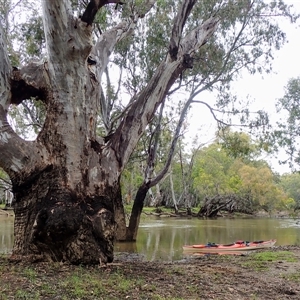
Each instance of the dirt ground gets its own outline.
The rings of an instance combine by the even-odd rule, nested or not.
[[[187,299],[218,299],[222,300],[239,299],[281,299],[300,299],[300,247],[296,246],[275,247],[271,250],[255,252],[241,256],[210,255],[200,256],[189,256],[180,261],[172,262],[147,262],[137,255],[130,255],[123,253],[117,253],[113,264],[91,267],[83,266],[71,266],[60,263],[30,263],[10,261],[4,257],[0,258],[0,299],[149,299],[158,300],[167,299],[172,300]]]

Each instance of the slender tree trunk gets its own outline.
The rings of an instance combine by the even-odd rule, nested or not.
[[[146,184],[142,184],[139,188],[136,195],[132,209],[128,227],[127,229],[126,240],[129,241],[136,241],[137,234],[140,221],[140,217],[144,206],[144,201],[146,196],[149,189],[149,188]]]
[[[175,214],[178,214],[178,208],[176,199],[174,189],[173,179],[172,177],[172,173],[171,171],[170,178],[170,183],[172,198],[173,203],[175,211]]]

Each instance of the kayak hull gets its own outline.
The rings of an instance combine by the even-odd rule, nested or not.
[[[231,251],[247,251],[261,249],[268,248],[274,246],[276,242],[276,240],[272,239],[273,240],[244,243],[236,243],[229,245],[218,244],[214,245],[184,245],[183,248],[184,251],[205,252],[206,253],[215,253]]]

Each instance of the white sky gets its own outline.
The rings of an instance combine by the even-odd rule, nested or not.
[[[248,95],[256,101],[251,106],[251,111],[256,111],[260,109],[267,110],[270,114],[271,121],[275,122],[280,117],[276,114],[275,105],[276,99],[281,98],[284,94],[284,88],[290,78],[296,77],[300,76],[300,65],[299,61],[300,51],[300,32],[299,21],[295,24],[291,24],[287,21],[283,21],[282,28],[286,33],[288,42],[280,50],[275,53],[273,64],[273,71],[271,74],[257,75],[247,75],[237,81],[235,89],[238,96],[244,97]],[[197,133],[199,136],[199,142],[206,142],[211,140],[214,136],[216,129],[215,123],[209,111],[201,105],[194,105],[188,120],[191,129],[189,135],[192,140]],[[283,166],[278,164],[276,159],[270,157],[265,159],[270,162],[274,170],[281,173],[290,172],[288,166]],[[285,3],[293,5],[297,13],[300,13],[300,0],[286,0]],[[200,98],[204,100],[203,95]]]

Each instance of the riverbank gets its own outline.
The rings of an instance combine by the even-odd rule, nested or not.
[[[80,266],[72,266],[60,263],[43,263],[31,264],[23,262],[14,262],[5,257],[0,257],[0,299],[121,299],[149,299],[153,300],[208,299],[228,300],[233,299],[273,299],[300,299],[300,246],[288,246],[286,247],[275,247],[267,251],[255,252],[242,256],[192,256],[176,262],[144,262],[140,256],[121,253],[116,254],[114,263],[107,265],[101,265],[92,267]]]

